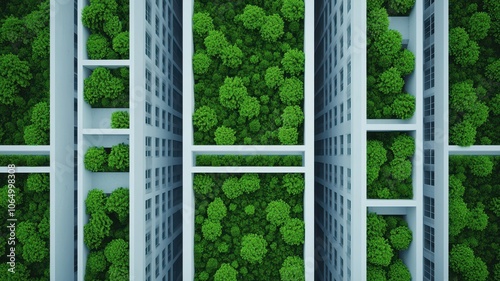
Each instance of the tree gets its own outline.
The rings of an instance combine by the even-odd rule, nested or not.
[[[284,18],[288,21],[297,21],[303,19],[304,19],[305,8],[304,1],[302,0],[284,0],[283,3],[281,10],[282,13]]]
[[[120,222],[124,223],[128,223],[129,213],[129,189],[127,188],[120,187],[112,191],[109,197],[106,201],[105,207],[106,211],[112,213],[112,212],[117,214]]]
[[[287,192],[291,195],[296,195],[301,194],[304,190],[305,183],[304,180],[303,176],[300,174],[287,174],[283,176],[283,187],[286,188]]]
[[[264,25],[266,16],[264,10],[260,7],[253,5],[246,5],[243,11],[243,14],[236,16],[235,19],[237,21],[242,21],[245,28],[254,30],[260,28]]]
[[[382,237],[370,237],[367,241],[367,261],[374,265],[385,266],[389,265],[394,254],[392,249],[386,239]]]
[[[491,175],[493,171],[494,164],[491,157],[483,155],[480,155],[476,156],[467,158],[467,163],[470,169],[471,173],[475,176],[481,177],[485,177]]]
[[[471,40],[478,41],[484,39],[487,35],[490,28],[491,19],[487,12],[475,12],[470,18],[468,22],[467,31]]]
[[[464,67],[474,65],[477,61],[479,57],[479,48],[478,44],[474,41],[470,40],[469,35],[464,28],[460,27],[456,27],[449,30],[449,53],[456,63]]]
[[[244,192],[248,194],[257,191],[260,187],[260,179],[258,174],[244,174],[239,180],[240,187]]]
[[[222,227],[220,221],[205,220],[205,221],[202,226],[202,230],[203,236],[206,240],[214,242],[222,233]]]
[[[243,192],[244,192],[242,188],[240,188],[240,184],[239,180],[235,177],[229,177],[229,178],[225,180],[221,188],[225,195],[230,199],[234,199],[243,194]]]
[[[19,242],[23,244],[27,243],[30,237],[37,234],[36,224],[34,222],[30,221],[23,221],[18,224],[16,233],[16,237]]]
[[[102,0],[100,1],[94,1],[89,5],[84,7],[82,11],[82,24],[86,27],[90,29],[92,33],[97,33],[103,30],[105,23],[111,16],[116,14],[118,9],[118,5],[115,0]]]
[[[412,277],[410,272],[407,267],[401,259],[398,259],[390,265],[388,273],[388,280],[391,281],[411,281]]]
[[[303,73],[304,71],[305,54],[302,50],[294,49],[290,49],[285,53],[281,62],[284,70],[288,74],[297,76]]]
[[[244,210],[247,215],[254,215],[255,213],[255,206],[253,205],[250,205],[246,206]]]
[[[198,12],[193,14],[193,33],[197,36],[201,37],[207,35],[210,31],[214,30],[214,28],[213,19],[210,17],[209,13],[203,12]]]
[[[129,31],[119,32],[113,39],[112,42],[112,48],[116,53],[120,55],[122,59],[128,59],[129,57],[129,46],[130,36]]]
[[[13,54],[4,54],[0,56],[0,104],[7,105],[12,105],[15,99],[16,94],[20,91],[20,88],[26,88],[32,78],[28,62],[22,60],[17,56]]]
[[[111,128],[120,129],[130,128],[129,127],[129,113],[126,111],[116,111],[112,113],[111,120]]]
[[[389,237],[391,244],[395,250],[407,250],[412,241],[412,231],[406,226],[398,226],[400,227],[393,228],[390,232],[390,237]]]
[[[289,218],[290,210],[291,208],[286,202],[281,199],[277,200],[275,200],[270,202],[267,206],[265,210],[266,214],[266,218],[272,225],[279,226],[283,225]]]
[[[374,40],[369,49],[369,56],[371,56],[378,66],[384,69],[390,68],[399,57],[401,53],[402,35],[398,31],[394,30],[386,29]]]
[[[394,65],[401,74],[403,77],[412,73],[415,67],[415,57],[413,53],[409,50],[408,49],[404,49],[400,52],[400,56],[399,58],[395,60]]]
[[[304,243],[305,236],[305,232],[304,221],[300,219],[296,218],[290,218],[285,221],[284,225],[280,228],[280,232],[282,235],[282,237],[285,242],[286,243],[290,245],[300,245]]]
[[[194,74],[199,74],[197,75],[205,74],[208,70],[210,66],[211,62],[210,58],[207,54],[199,52],[196,52],[193,56],[193,70]]]
[[[111,43],[107,37],[98,33],[90,35],[87,41],[87,49],[88,57],[93,60],[112,59],[117,57],[117,55],[111,47]]]
[[[374,266],[370,264],[368,264],[367,267],[367,280],[374,281],[385,281],[387,280],[386,276],[386,272],[383,268],[378,266]]]
[[[411,10],[415,4],[415,0],[388,0],[388,8],[391,13],[391,14],[404,15],[408,15]]]
[[[31,145],[41,145],[49,143],[50,131],[50,105],[46,102],[39,102],[33,107],[31,115],[31,120],[32,124],[25,127],[24,132],[24,137],[26,144]]]
[[[4,274],[0,275],[0,281],[23,281],[30,280],[30,277],[31,278],[29,269],[24,264],[20,263],[16,263],[15,270],[15,274],[7,273],[9,268],[11,268],[9,264],[7,262],[3,262],[0,264],[0,268],[1,272],[5,272]]]
[[[391,113],[398,118],[403,119],[409,119],[414,115],[415,109],[415,105],[416,101],[415,96],[412,95],[407,93],[404,93],[397,96],[390,107],[391,107]]]
[[[88,223],[84,227],[84,242],[86,246],[90,249],[98,249],[101,247],[102,243],[105,238],[109,237],[111,228],[112,220],[102,211],[98,211],[91,216]]]
[[[92,106],[94,107],[98,105],[103,102],[103,99],[114,100],[118,98],[125,90],[125,86],[122,80],[112,75],[109,69],[102,67],[97,67],[92,73],[89,77],[84,80],[84,100]]]
[[[195,193],[201,195],[205,195],[211,192],[215,184],[211,176],[203,174],[194,174],[193,186]]]
[[[395,158],[390,162],[391,174],[392,177],[397,180],[400,181],[410,178],[412,173],[412,165],[411,161],[405,159],[399,158]]]
[[[284,72],[277,66],[271,66],[273,67],[269,67],[266,71],[265,78],[266,86],[267,86],[272,89],[275,89],[280,87],[284,81]]]
[[[281,17],[277,14],[272,14],[274,15],[267,16],[265,17],[265,21],[263,25],[261,26],[260,33],[263,40],[271,43],[275,42],[284,35],[284,23]]]
[[[90,171],[95,172],[102,172],[106,171],[107,167],[108,159],[108,155],[105,150],[104,147],[90,147],[85,154],[84,161],[85,168]]]
[[[219,221],[223,219],[227,214],[227,209],[224,203],[220,197],[216,197],[208,206],[207,213],[209,221],[210,220],[215,221]]]
[[[279,91],[280,98],[283,103],[287,105],[297,105],[303,100],[304,96],[304,86],[302,81],[294,77],[290,78],[286,78]]]
[[[390,95],[399,94],[402,92],[404,85],[404,81],[401,77],[400,72],[396,68],[392,67],[383,72],[378,79],[377,88],[382,94],[386,95]]]
[[[215,132],[215,136],[214,140],[217,145],[232,145],[236,142],[235,132],[233,129],[225,127],[226,126],[221,126],[220,128],[219,126]]]
[[[486,264],[481,258],[477,257],[476,256],[472,262],[472,267],[468,270],[463,273],[464,277],[465,277],[465,281],[485,281],[488,279],[489,273],[488,268]]]
[[[468,246],[464,244],[456,244],[452,246],[449,255],[449,265],[452,270],[459,273],[462,273],[471,269],[473,265],[474,259],[475,258],[473,250]]]
[[[219,269],[217,271],[214,276],[214,281],[236,281],[237,279],[238,272],[230,265],[226,263],[223,263]]]
[[[48,174],[40,174],[34,173],[36,174],[28,174],[28,176],[26,184],[26,189],[30,191],[40,192],[44,192],[49,190],[50,186],[50,180]]]
[[[375,213],[368,213],[367,218],[367,237],[383,237],[385,233],[387,228],[387,223],[383,216],[378,215]]]
[[[278,137],[280,141],[281,144],[286,145],[294,145],[298,143],[298,133],[297,128],[290,128],[281,127],[278,131]]]
[[[103,190],[95,188],[89,191],[85,200],[86,212],[86,214],[91,215],[95,214],[104,210],[107,203],[107,199],[105,194],[104,194]]]
[[[223,85],[219,89],[219,100],[221,105],[229,109],[237,109],[239,104],[241,103],[246,96],[248,96],[247,88],[244,86],[243,81],[240,77],[233,77],[235,78],[226,77]]]
[[[231,68],[235,68],[241,65],[242,63],[243,53],[241,49],[237,46],[228,44],[221,51],[220,57],[221,57],[223,64],[224,65]]]
[[[468,121],[462,121],[451,126],[450,133],[450,143],[452,143],[461,146],[468,146],[473,145],[475,140],[476,134],[477,132],[475,127]]]
[[[27,33],[27,31],[23,20],[11,15],[3,19],[3,23],[0,28],[0,42],[7,42],[13,44],[17,44],[21,43],[26,44],[27,42],[26,38],[22,36]]]
[[[451,198],[449,201],[449,235],[452,237],[457,236],[468,223],[469,219],[469,211],[466,204],[462,198]]]
[[[260,121],[257,119],[252,120],[249,124],[249,130],[254,133],[259,131],[261,127]]]
[[[128,171],[129,169],[129,146],[130,145],[121,143],[122,144],[114,145],[111,149],[111,151],[108,158],[108,166],[118,171]]]
[[[253,264],[256,263],[261,263],[263,259],[267,252],[267,242],[262,235],[259,235],[251,233],[246,235],[242,238],[240,254],[243,259]]]
[[[381,7],[375,7],[372,9],[367,8],[367,18],[366,20],[367,24],[367,28],[368,38],[372,40],[377,40],[378,37],[386,31],[388,30],[389,26],[389,18],[386,9]],[[371,3],[376,1],[370,1],[370,3],[367,3],[367,7]]]
[[[212,128],[216,126],[218,121],[216,111],[211,108],[208,106],[202,106],[196,110],[195,111],[193,115],[193,123],[198,129],[199,130],[203,132],[209,132]]]
[[[99,251],[90,251],[90,252],[87,259],[86,270],[86,274],[96,275],[94,274],[96,274],[105,272],[109,265],[108,261],[107,261],[103,251]]]
[[[466,112],[470,110],[470,105],[476,103],[477,99],[476,92],[471,81],[465,81],[456,83],[451,86],[450,95],[450,108],[459,112]]]
[[[280,270],[279,269],[280,274],[280,277],[281,281],[301,281],[305,280],[304,263],[303,259],[298,256],[288,256],[284,261]]]
[[[259,100],[255,97],[245,96],[247,97],[244,97],[240,105],[240,107],[239,112],[241,116],[250,118],[258,116],[260,112],[260,105]]]
[[[129,270],[128,266],[121,266],[112,264],[109,268],[109,279],[110,281],[114,281],[129,280]]]
[[[390,148],[395,158],[405,158],[412,157],[415,152],[415,142],[414,138],[410,136],[405,134],[401,134],[396,137],[393,142]]]
[[[206,48],[207,54],[212,55],[210,56],[220,55],[222,50],[227,46],[229,45],[229,44],[226,38],[222,32],[216,30],[213,30],[209,31],[208,36],[204,39],[204,43]]]
[[[470,210],[469,215],[469,219],[467,227],[472,230],[481,231],[485,230],[488,224],[488,216],[484,211],[484,206],[482,203],[478,203],[478,206]]]
[[[486,69],[485,75],[487,78],[496,82],[500,82],[500,59],[498,59],[494,61],[487,66]],[[500,102],[497,102],[497,104],[500,103]]]
[[[108,243],[104,250],[104,254],[107,260],[108,261],[113,265],[120,266],[124,266],[128,267],[129,259],[129,247],[127,242],[122,239],[113,239],[112,241]]]
[[[367,184],[369,185],[377,179],[379,175],[380,168],[387,160],[387,152],[383,145],[382,141],[372,140],[368,140],[367,145]]]

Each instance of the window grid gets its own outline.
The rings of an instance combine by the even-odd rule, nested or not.
[[[434,281],[434,272],[435,268],[434,263],[426,258],[424,258],[424,280],[427,281]]]
[[[434,14],[431,14],[424,22],[424,37],[425,39],[429,39],[434,33]]]
[[[424,184],[431,186],[434,186],[435,182],[435,175],[434,171],[424,171]]]
[[[427,141],[434,141],[434,121],[430,121],[432,122],[425,122],[424,125],[424,140]]]
[[[435,113],[435,109],[434,96],[431,96],[424,99],[424,116],[433,116]]]
[[[434,211],[435,205],[435,203],[434,198],[430,197],[424,196],[424,216],[429,218],[434,219],[435,217]]]
[[[145,40],[145,53],[150,59],[151,57],[151,35],[147,32],[146,31]]]
[[[434,242],[434,228],[427,225],[424,225],[424,248],[432,252],[434,252],[435,247]]]

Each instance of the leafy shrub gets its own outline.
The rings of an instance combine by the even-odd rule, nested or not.
[[[114,190],[106,201],[105,207],[106,211],[112,213],[116,213],[120,221],[120,222],[124,223],[128,222],[129,214],[129,192],[128,188],[121,187]]]
[[[242,245],[240,253],[241,257],[245,260],[251,263],[261,263],[263,259],[267,252],[267,242],[261,235],[253,234],[251,233],[243,236],[241,244]]]
[[[240,116],[242,116],[250,118],[258,116],[260,112],[260,104],[257,98],[253,97],[245,96],[247,97],[244,97],[240,105],[240,109],[239,110]]]
[[[255,206],[253,205],[250,205],[246,206],[244,210],[247,215],[253,215],[255,212]]]
[[[111,120],[111,128],[119,129],[124,128],[129,128],[129,113],[126,111],[116,111],[112,113]]]
[[[193,33],[197,36],[204,36],[214,29],[213,19],[210,17],[209,13],[203,12],[198,12],[193,14]]]
[[[401,259],[398,259],[390,265],[388,275],[388,280],[391,281],[410,281],[413,279],[409,270],[406,266]]]
[[[291,195],[297,195],[303,192],[305,184],[303,176],[300,174],[287,174],[283,176],[283,187],[286,188],[287,192]]]
[[[283,58],[281,62],[283,66],[283,68],[285,72],[290,74],[291,75],[298,75],[302,73],[303,73],[304,69],[305,55],[303,51],[296,49],[290,49],[285,53]]]
[[[247,89],[243,84],[243,80],[238,77],[232,78],[228,77],[224,80],[224,84],[219,88],[219,98],[221,105],[229,109],[236,109],[243,99],[244,97],[248,96]]]
[[[26,88],[29,84],[29,82],[32,78],[32,76],[28,62],[21,60],[17,55],[11,54],[4,54],[0,56],[0,104],[9,105],[13,104],[18,91],[22,88]]]
[[[374,281],[385,281],[387,280],[386,276],[386,272],[382,267],[370,265],[367,265],[367,280]]]
[[[469,146],[473,144],[475,140],[477,132],[475,127],[472,125],[470,121],[462,121],[451,126],[450,130],[449,135],[450,142],[460,146]]]
[[[240,184],[239,180],[235,177],[231,177],[227,179],[226,179],[223,184],[221,189],[224,193],[229,199],[233,199],[243,194],[243,189],[240,188]]]
[[[377,86],[377,88],[382,94],[387,95],[392,95],[401,93],[403,89],[404,85],[404,81],[401,77],[401,73],[396,68],[392,67],[380,74]]]
[[[129,146],[130,145],[126,144],[121,143],[123,144],[119,144],[112,147],[108,159],[108,166],[118,171],[128,171],[129,167]]]
[[[477,61],[479,57],[479,48],[478,44],[474,41],[470,40],[469,35],[462,27],[456,27],[449,30],[449,51],[450,55],[454,58],[455,62],[464,67],[474,65]]]
[[[205,195],[211,192],[212,192],[213,188],[215,184],[211,176],[202,174],[195,174],[193,182],[193,186],[195,193],[201,195]]]
[[[388,0],[388,7],[392,14],[393,13],[399,15],[404,15],[409,14],[411,10],[415,4],[415,0]]]
[[[122,239],[115,239],[110,242],[109,242],[105,248],[104,253],[106,258],[112,265],[121,266],[128,266],[129,260],[129,247],[127,242]]]
[[[468,165],[472,174],[479,177],[484,177],[489,176],[493,172],[493,168],[494,164],[491,158],[487,156],[481,155],[478,156],[476,156],[468,158]]]
[[[284,224],[289,218],[290,211],[290,207],[286,202],[281,199],[273,201],[271,201],[267,206],[265,210],[267,215],[266,214],[266,219],[272,224],[276,226],[280,226]]]
[[[254,29],[259,29],[264,25],[266,16],[264,10],[260,7],[253,5],[246,5],[243,11],[243,14],[239,15],[235,18],[238,21],[242,21],[244,28],[256,30]]]
[[[369,213],[367,216],[367,237],[383,237],[387,229],[387,223],[384,217],[378,215],[374,213]]]
[[[296,106],[289,106],[285,107],[285,108],[282,115],[281,116],[283,127],[292,128],[292,127],[296,127],[303,123],[304,117],[304,115],[302,110],[299,106],[295,105]]]
[[[300,20],[304,18],[305,7],[304,2],[303,0],[284,0],[283,3],[281,10],[282,13],[284,18],[288,21],[295,21]]]
[[[224,65],[231,68],[235,68],[241,65],[243,56],[243,53],[239,47],[235,45],[231,45],[227,44],[221,51],[220,56]]]
[[[236,281],[237,279],[238,272],[230,265],[226,263],[225,263],[221,265],[221,266],[217,271],[214,276],[214,281]]]
[[[412,73],[415,67],[415,56],[412,52],[407,49],[405,49],[401,52],[401,56],[395,61],[395,65],[396,69],[400,72],[400,74],[404,76],[408,75]]]
[[[122,80],[112,75],[109,69],[102,67],[97,67],[92,73],[89,77],[85,79],[84,84],[84,100],[92,106],[96,106],[100,104],[103,99],[114,100],[118,98],[125,90],[124,84]]]
[[[268,42],[275,42],[284,35],[284,23],[282,19],[278,14],[273,14],[275,15],[266,16],[265,19],[265,23],[261,26],[260,33],[263,39]]]
[[[294,77],[290,78],[286,78],[279,91],[281,101],[287,105],[293,105],[298,104],[303,100],[304,96],[303,82],[300,80]]]
[[[387,161],[387,155],[386,157],[387,152],[384,147],[382,141],[368,140],[367,145],[367,184],[371,184],[375,180],[378,178],[381,165]]]
[[[216,221],[206,220],[205,221],[202,226],[202,230],[203,236],[206,240],[214,242],[222,233],[222,227],[220,221]]]
[[[207,72],[210,66],[211,62],[211,60],[209,56],[204,53],[198,52],[193,55],[193,70],[194,74],[203,74]]]
[[[280,270],[279,269],[281,281],[301,281],[305,280],[304,266],[304,262],[301,257],[295,256],[288,256],[284,261]]]
[[[209,221],[210,220],[215,221],[219,221],[223,219],[226,215],[227,213],[227,209],[223,202],[221,198],[217,197],[208,206],[207,213]]]
[[[111,42],[104,35],[98,34],[91,34],[87,41],[87,49],[88,57],[93,60],[100,60],[110,58],[117,58],[116,54],[113,50],[111,46]]]
[[[415,109],[415,105],[416,101],[415,96],[405,93],[404,94],[398,95],[391,106],[391,113],[396,117],[402,119],[409,119],[414,115]]]
[[[232,145],[236,141],[235,132],[233,129],[225,127],[226,126],[221,126],[220,128],[219,126],[215,132],[215,136],[214,140],[217,145]]]
[[[414,138],[408,135],[404,134],[400,135],[398,135],[394,140],[390,148],[395,158],[403,158],[412,157],[415,152],[415,142]]]
[[[257,191],[260,187],[260,180],[258,175],[256,174],[244,174],[239,180],[239,184],[241,189],[246,193],[251,193]]]
[[[112,46],[113,50],[117,53],[124,59],[128,59],[129,57],[129,48],[130,35],[128,31],[118,33],[113,39],[112,42]]]
[[[275,89],[281,86],[284,80],[284,72],[277,66],[272,66],[274,67],[269,67],[266,71],[265,77],[265,81],[267,86],[272,89]]]
[[[111,228],[112,220],[102,211],[98,211],[93,214],[90,218],[88,223],[84,227],[84,242],[86,246],[90,249],[98,249],[102,243],[105,238],[109,237]]]
[[[104,148],[105,147],[90,147],[85,154],[84,161],[85,168],[90,171],[95,172],[103,172],[107,170],[108,156]]]
[[[411,177],[412,169],[412,163],[408,160],[400,158],[395,158],[390,162],[391,170],[391,174],[394,179],[402,181]]]
[[[297,128],[288,128],[281,127],[278,131],[278,137],[282,145],[294,145],[298,143],[298,133]]]
[[[103,251],[91,251],[88,256],[87,260],[86,269],[86,274],[95,274],[103,272],[108,268],[109,264],[107,261]]]
[[[385,238],[381,237],[372,237],[367,240],[367,261],[372,264],[382,266],[387,266],[389,265],[394,254],[388,242]]]
[[[195,111],[193,115],[193,123],[198,129],[199,130],[203,132],[207,132],[209,131],[217,125],[218,119],[217,121],[217,116],[215,110],[214,110],[208,106],[203,106],[195,110]]]
[[[104,210],[106,205],[107,199],[104,193],[101,189],[94,188],[89,191],[86,198],[85,202],[86,210],[86,214],[91,215]]]
[[[496,82],[500,82],[500,59],[498,59],[493,62],[489,64],[486,68],[486,70],[485,74],[487,78]],[[500,102],[494,102],[496,103],[500,103]]]
[[[470,39],[476,41],[484,39],[487,35],[490,28],[491,19],[487,12],[476,12],[471,16],[469,21],[468,22],[467,31],[469,35]]]
[[[26,184],[26,188],[28,191],[43,192],[48,191],[50,188],[50,179],[48,174],[41,174],[36,173],[32,174],[28,174],[28,176]]]
[[[379,7],[375,8],[367,8],[367,26],[368,38],[373,38],[375,39],[385,32],[389,27],[389,19],[386,8]],[[374,0],[370,2],[375,2]],[[369,4],[367,2],[367,7]]]
[[[204,39],[204,43],[206,47],[207,54],[212,55],[210,56],[220,55],[222,50],[229,44],[226,38],[222,32],[221,31],[211,30],[213,31],[209,31],[208,36]]]
[[[304,243],[305,235],[305,228],[304,221],[300,219],[294,218],[290,218],[292,219],[288,219],[280,229],[280,233],[282,234],[283,239],[287,244],[292,245],[299,245]]]
[[[412,240],[412,231],[406,226],[400,226],[396,228],[393,228],[390,232],[390,240],[391,244],[395,250],[407,250]]]

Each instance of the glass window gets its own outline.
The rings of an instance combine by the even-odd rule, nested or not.
[[[145,40],[145,53],[150,59],[151,57],[151,35],[147,32],[146,31]]]
[[[426,258],[424,258],[424,280],[427,281],[434,281],[434,263]]]
[[[434,219],[435,218],[434,211],[435,205],[434,198],[430,197],[424,196],[424,216],[429,218]]]
[[[434,14],[431,14],[424,22],[424,37],[425,39],[429,39],[434,33]]]

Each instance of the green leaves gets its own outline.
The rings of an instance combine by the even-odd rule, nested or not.
[[[202,195],[206,195],[211,192],[215,184],[212,178],[208,175],[201,174],[197,174],[194,176],[193,187],[194,189],[196,194]]]
[[[106,171],[107,167],[108,159],[108,155],[105,150],[104,147],[90,147],[85,154],[84,159],[84,164],[86,169],[93,172],[102,172]]]
[[[215,137],[214,139],[217,145],[232,145],[236,141],[235,132],[233,129],[225,127],[226,126],[221,126],[220,128],[219,126],[215,132]]]
[[[240,106],[239,112],[241,116],[251,118],[258,116],[260,112],[260,104],[258,99],[254,97],[251,97],[248,96],[244,97]]]
[[[116,111],[112,113],[111,120],[111,128],[118,129],[122,129],[129,128],[129,113],[126,111]]]
[[[226,263],[225,263],[221,265],[221,266],[217,271],[214,276],[214,281],[236,281],[237,279],[238,272],[230,265]]]
[[[115,213],[118,217],[120,221],[125,224],[128,224],[129,214],[129,192],[128,188],[121,187],[114,190],[106,201],[105,206],[106,211],[110,213]]]
[[[123,80],[111,74],[110,70],[106,68],[102,67],[97,67],[92,73],[89,77],[84,80],[84,100],[92,106],[95,107],[101,105],[105,100],[110,101],[118,99],[122,94],[123,96],[125,90],[125,86]]]
[[[284,0],[283,3],[281,10],[282,13],[284,18],[288,21],[297,21],[303,19],[304,19],[305,6],[303,0]]]
[[[207,220],[202,224],[202,229],[203,237],[209,241],[215,241],[222,233],[222,227],[220,221],[217,221]]]
[[[274,225],[279,226],[283,225],[289,218],[290,210],[291,209],[289,205],[284,201],[280,199],[276,200],[269,203],[265,210],[267,214],[266,218],[270,223]]]
[[[266,17],[264,10],[260,7],[253,5],[246,5],[242,14],[235,17],[235,20],[240,21],[242,21],[245,28],[253,30],[261,28],[264,25],[265,21],[265,15]]]
[[[11,105],[14,101],[16,95],[21,88],[26,88],[29,84],[32,77],[29,66],[28,62],[20,60],[19,57],[13,54],[5,54],[0,56],[0,104]]]
[[[298,256],[288,256],[284,261],[280,270],[279,269],[281,281],[304,281],[305,279],[304,268],[304,262],[302,258]]]
[[[260,33],[262,37],[265,41],[273,43],[283,36],[284,32],[284,23],[282,19],[278,14],[273,14],[275,15],[266,16],[265,18],[265,22],[262,26],[260,30]]]
[[[290,218],[292,219],[288,219],[280,229],[280,233],[282,234],[283,239],[287,244],[294,245],[299,245],[304,243],[305,235],[305,225],[303,220],[296,218]]]
[[[375,237],[367,239],[367,261],[374,265],[385,266],[389,265],[394,254],[388,242],[385,238],[381,237]]]
[[[198,12],[193,14],[193,33],[197,36],[204,36],[214,29],[214,26],[213,21],[209,14],[210,13],[203,12],[205,13]]]
[[[204,53],[198,52],[193,55],[193,70],[194,74],[203,74],[207,72],[210,66],[211,62],[211,60],[209,56]]]
[[[221,105],[229,109],[237,109],[239,104],[241,103],[246,96],[248,96],[247,89],[244,85],[242,79],[238,77],[231,78],[227,77],[224,82],[224,84],[220,87],[219,92],[219,98]]]
[[[263,259],[267,252],[267,243],[265,239],[264,239],[262,235],[252,234],[248,234],[243,236],[241,244],[242,245],[240,253],[241,257],[245,260],[251,263],[262,263]]]
[[[210,203],[207,210],[208,218],[210,220],[215,221],[219,221],[223,219],[227,214],[227,209],[222,200],[219,196],[215,200]]]
[[[304,71],[305,54],[302,50],[294,49],[290,49],[285,53],[283,58],[281,62],[286,73],[287,73],[293,76],[297,76],[303,73]]]
[[[274,67],[269,67],[266,71],[265,77],[265,81],[267,86],[272,89],[275,89],[281,86],[284,81],[284,72],[277,66],[272,66]]]
[[[287,105],[297,105],[303,100],[304,96],[304,86],[302,81],[294,77],[290,78],[286,78],[279,91],[280,98],[283,103]]]
[[[408,249],[409,246],[412,241],[412,231],[406,226],[400,226],[390,230],[390,237],[389,237],[391,244],[395,250],[404,250]]]
[[[114,170],[117,171],[125,172],[129,170],[129,144],[125,144],[121,143],[123,144],[119,144],[112,147],[108,159],[108,167]]]

